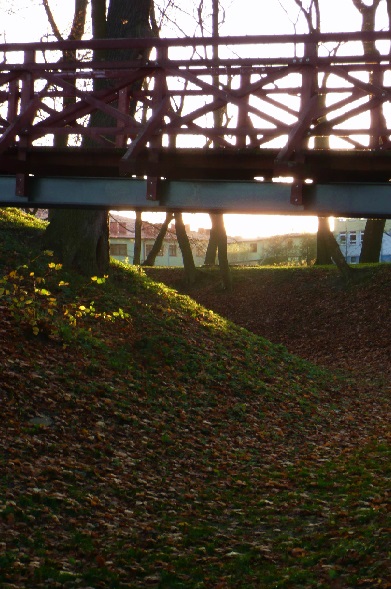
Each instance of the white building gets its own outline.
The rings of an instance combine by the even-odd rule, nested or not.
[[[365,229],[366,219],[337,218],[334,222],[334,234],[342,252],[346,260],[349,264],[354,264],[359,262],[363,238]],[[383,237],[379,262],[391,262],[391,220],[387,220]]]

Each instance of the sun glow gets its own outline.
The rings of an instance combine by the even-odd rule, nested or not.
[[[250,239],[261,237],[284,234],[307,233],[316,233],[318,224],[317,217],[282,215],[269,215],[225,214],[224,219],[227,235],[231,237],[240,237]],[[201,228],[210,229],[211,225],[211,221],[209,215],[205,213],[184,213],[183,217],[185,224],[189,225],[191,230],[196,231]],[[165,217],[165,213],[143,213],[142,219],[151,223],[162,223]],[[118,214],[132,218],[136,217],[133,211],[122,211]]]

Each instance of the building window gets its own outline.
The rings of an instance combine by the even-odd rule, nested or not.
[[[358,263],[358,257],[356,256],[351,256],[350,260],[350,264],[351,263],[353,264]]]
[[[170,257],[176,257],[177,255],[177,246],[174,244],[170,244],[169,247],[168,253]]]
[[[250,243],[250,252],[253,253],[257,253],[257,244],[255,241],[254,243]]]
[[[361,231],[360,234],[360,244],[362,244],[364,239],[364,231]]]
[[[113,256],[121,256],[126,257],[127,255],[127,245],[125,244],[111,244],[110,247],[110,254]]]
[[[346,232],[341,232],[339,235],[339,242],[341,245],[345,245],[346,243]]]
[[[349,243],[352,245],[356,245],[357,243],[357,233],[356,231],[353,231],[349,232]]]
[[[127,233],[127,228],[125,223],[120,223],[119,221],[118,226],[118,235],[126,235]]]
[[[153,247],[153,245],[151,244],[146,244],[145,249],[145,253],[147,258],[148,257]],[[160,257],[164,255],[164,246],[162,246],[162,247],[158,253],[157,256]]]

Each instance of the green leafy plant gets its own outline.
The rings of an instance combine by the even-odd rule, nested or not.
[[[69,287],[69,282],[56,280],[56,273],[62,269],[62,265],[54,262],[46,262],[43,266],[43,271],[38,273],[33,267],[38,262],[42,267],[42,258],[53,257],[53,252],[46,250],[27,264],[23,264],[12,270],[0,279],[0,297],[5,303],[11,315],[15,321],[32,331],[35,336],[41,333],[51,336],[58,336],[60,324],[65,320],[72,328],[77,327],[81,319],[86,318],[109,321],[124,320],[129,321],[129,315],[121,308],[113,312],[97,311],[94,301],[86,303],[81,301],[81,292],[79,292],[76,300],[60,304],[58,297],[54,292]],[[100,285],[105,283],[108,277],[100,277],[95,276],[90,279],[96,284]]]
[[[56,312],[57,301],[50,291],[45,287],[48,276],[54,271],[61,269],[61,265],[53,262],[48,263],[44,276],[37,276],[35,271],[31,269],[32,265],[37,259],[37,257],[28,264],[24,264],[12,270],[0,279],[0,296],[6,303],[12,317],[19,323],[30,328],[34,335],[38,335],[39,332],[53,323],[53,318]],[[51,257],[54,254],[50,251],[45,251],[42,255]]]

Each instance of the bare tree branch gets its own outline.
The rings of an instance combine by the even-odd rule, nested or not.
[[[86,19],[88,0],[75,0],[75,9],[71,29],[68,38],[70,40],[80,40],[84,32]],[[65,40],[64,39],[56,22],[49,4],[49,0],[42,0],[45,12],[54,37],[59,41]]]
[[[73,20],[70,33],[68,37],[69,40],[79,40],[82,38],[85,28],[88,0],[75,0],[75,7]]]
[[[56,23],[53,16],[48,0],[42,0],[43,4],[47,17],[49,23],[51,27],[53,34],[58,41],[60,41],[64,40]]]

